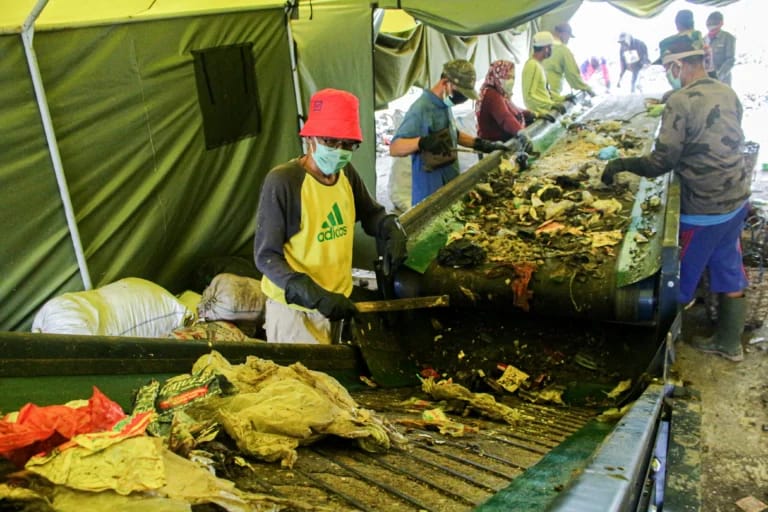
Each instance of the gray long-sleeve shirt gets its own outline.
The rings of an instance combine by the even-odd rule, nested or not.
[[[735,37],[728,32],[720,30],[716,36],[707,38],[712,54],[712,63],[717,79],[729,85],[731,84],[731,71],[735,63]]]

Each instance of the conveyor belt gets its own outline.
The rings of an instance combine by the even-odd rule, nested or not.
[[[623,206],[627,220],[623,242],[612,255],[608,251],[589,276],[570,270],[564,274],[560,255],[556,251],[539,259],[528,289],[532,294],[529,311],[547,315],[580,317],[629,323],[668,324],[675,307],[660,302],[675,279],[678,207],[669,175],[653,180],[638,180],[633,197]],[[403,296],[442,293],[451,294],[451,303],[464,309],[473,307],[512,309],[518,305],[519,293],[509,283],[514,274],[505,254],[488,254],[494,262],[470,269],[444,267],[425,259],[425,253],[434,257],[449,235],[467,222],[481,222],[462,206],[473,187],[498,170],[499,160],[485,159],[402,216],[402,221],[412,240],[411,245],[415,267],[420,273],[402,272],[398,277],[398,290]],[[578,118],[578,122],[612,119],[620,121],[623,127],[644,138],[642,150],[648,150],[658,119],[646,116],[642,97],[607,100]],[[548,144],[547,152],[521,178],[539,175],[550,176],[554,170],[575,169],[590,162],[583,160],[565,161],[561,158],[571,143],[561,125],[552,125],[547,129],[537,128],[538,144]],[[669,265],[667,274],[673,277],[662,286],[660,276],[665,262]],[[611,198],[611,191],[593,191],[601,198]],[[658,201],[662,207],[654,209],[646,207],[651,199]],[[640,233],[653,233],[648,242],[641,240]],[[506,264],[510,271],[501,271]]]
[[[476,507],[509,485],[511,481],[524,476],[526,471],[595,416],[595,411],[587,408],[549,407],[530,404],[516,404],[517,408],[526,420],[514,426],[473,417],[450,417],[477,428],[478,432],[459,437],[451,437],[432,431],[398,426],[409,440],[407,450],[394,450],[381,454],[364,453],[351,441],[325,441],[299,449],[298,461],[292,469],[282,469],[277,464],[251,463],[253,471],[244,469],[228,477],[234,479],[240,488],[306,501],[314,505],[340,511],[353,510],[394,512],[423,510],[436,512],[467,511]],[[394,423],[404,419],[419,419],[419,414],[397,403],[409,396],[408,389],[395,391],[381,390],[353,393],[353,397],[361,406],[374,409]]]

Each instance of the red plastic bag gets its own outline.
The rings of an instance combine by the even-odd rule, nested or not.
[[[15,421],[9,421],[7,416],[0,420],[0,455],[10,460],[19,467],[23,467],[27,460],[34,455],[43,452],[47,452],[79,434],[109,430],[119,421],[123,420],[126,416],[121,407],[103,394],[94,385],[92,397],[85,406],[74,408],[63,405],[55,405],[42,407],[29,403],[21,408]]]

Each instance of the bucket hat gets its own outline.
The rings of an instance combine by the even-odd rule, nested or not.
[[[342,90],[327,88],[316,92],[310,99],[309,106],[308,118],[300,132],[300,136],[314,136],[352,140],[362,142],[362,136],[359,119],[359,99],[351,93]]]
[[[463,95],[471,99],[477,99],[478,96],[474,89],[476,80],[476,73],[474,67],[468,60],[458,59],[445,63],[443,69],[443,73]]]
[[[534,34],[533,39],[532,45],[535,47],[539,47],[550,46],[554,44],[554,39],[550,31],[541,31]]]
[[[705,55],[703,38],[697,36],[695,31],[694,34],[677,34],[663,39],[659,44],[659,49],[660,57],[652,64],[664,64],[690,56],[697,55]]]

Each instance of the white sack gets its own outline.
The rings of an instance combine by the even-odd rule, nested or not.
[[[391,171],[388,183],[388,192],[389,198],[398,213],[406,212],[411,207],[412,193],[412,165],[411,156],[406,157],[393,157]]]
[[[172,294],[160,286],[144,279],[136,278],[126,278],[100,288],[88,291],[66,293],[47,301],[38,312],[33,322],[31,332],[112,336],[145,337],[164,337],[170,332],[191,322],[195,315]]]
[[[216,275],[209,285],[203,292],[201,300],[198,306],[198,318],[203,321],[226,320],[234,321],[241,320],[254,321],[263,320],[264,316],[266,297],[262,292],[260,280],[229,273],[221,273]]]

